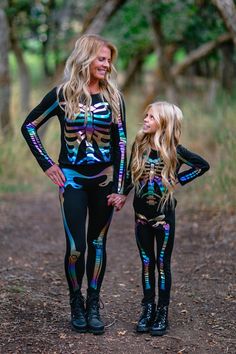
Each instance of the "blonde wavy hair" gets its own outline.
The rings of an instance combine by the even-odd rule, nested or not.
[[[145,116],[149,110],[152,109],[152,114],[158,126],[158,127],[154,135],[146,133],[142,129],[137,133],[133,147],[131,167],[131,171],[132,181],[136,188],[140,189],[139,180],[143,174],[146,162],[151,150],[151,142],[153,142],[156,149],[159,153],[160,157],[163,162],[164,166],[161,173],[162,181],[165,188],[165,191],[161,199],[160,205],[164,206],[168,200],[173,204],[174,200],[173,196],[174,188],[176,181],[177,153],[176,147],[178,145],[181,133],[181,123],[183,116],[182,111],[176,105],[165,102],[155,102],[149,105],[148,105],[145,111]]]
[[[61,102],[61,106],[65,111],[66,117],[72,120],[76,119],[76,114],[80,113],[79,102],[86,106],[85,120],[92,102],[91,96],[89,91],[90,75],[90,65],[96,58],[100,49],[105,46],[111,50],[111,65],[107,72],[105,79],[100,81],[100,91],[109,104],[112,111],[113,121],[117,122],[120,108],[120,94],[115,81],[112,77],[116,77],[116,71],[113,65],[113,63],[117,56],[117,50],[115,46],[107,40],[97,35],[91,34],[81,36],[76,42],[74,48],[66,63],[64,73],[64,81],[58,88],[58,96],[61,90],[62,91],[65,102]]]

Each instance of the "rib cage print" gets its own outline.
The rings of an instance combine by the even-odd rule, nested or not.
[[[149,157],[145,164],[144,171],[141,177],[141,182],[140,197],[146,199],[146,203],[149,205],[155,205],[159,202],[160,198],[160,192],[163,194],[165,190],[163,185],[162,182],[161,173],[164,166],[163,162],[159,157],[155,159],[153,159]],[[145,192],[143,188],[145,186],[147,186],[147,190],[145,187]],[[157,186],[160,191],[159,194],[157,188]]]
[[[111,111],[109,110],[107,102],[99,102],[99,103],[92,105],[89,112],[87,113],[87,117],[85,117],[86,110],[84,105],[80,103],[80,113],[77,115],[75,120],[65,119],[65,130],[64,132],[68,156],[68,160],[73,164],[78,165],[86,163],[106,162],[110,161],[110,133],[112,120],[111,117]]]

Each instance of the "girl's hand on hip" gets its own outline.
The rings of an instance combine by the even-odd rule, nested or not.
[[[66,179],[62,171],[57,164],[55,164],[50,167],[50,168],[45,171],[45,174],[50,178],[53,183],[61,187],[63,187],[66,180]]]

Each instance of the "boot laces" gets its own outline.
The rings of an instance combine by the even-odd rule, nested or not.
[[[143,316],[146,317],[150,317],[152,313],[153,305],[154,304],[149,303],[142,306],[144,307],[143,310]]]
[[[91,298],[88,298],[88,308],[87,306],[88,312],[88,316],[94,316],[98,318],[100,321],[100,314],[99,309],[103,309],[104,307],[104,303],[102,301],[100,297],[96,296],[92,296]]]
[[[157,312],[157,320],[158,322],[165,323],[167,319],[167,307],[163,306],[165,307],[158,307]]]
[[[97,297],[92,297],[88,299],[89,307],[97,309],[104,309],[104,304],[101,298],[96,296]]]
[[[77,294],[72,301],[72,304],[74,315],[77,316],[81,314],[81,312],[84,312],[84,299],[82,295],[81,294]]]

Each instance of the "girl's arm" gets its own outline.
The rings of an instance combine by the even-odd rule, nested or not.
[[[131,190],[132,190],[134,186],[132,181],[131,168],[131,164],[133,156],[133,153],[134,145],[133,143],[131,151],[131,155],[129,161],[126,177],[124,192],[125,195],[127,196]]]
[[[127,157],[126,159],[126,141],[127,143],[126,134],[126,126],[125,111],[125,107],[123,98],[120,103],[120,113],[118,119],[118,123],[115,123],[113,127],[112,141],[114,170],[113,181],[114,181],[113,186],[113,193],[118,194],[123,194],[125,181]]]
[[[131,161],[132,157],[131,155],[129,162],[128,168],[125,180],[123,192],[123,195],[113,193],[107,197],[108,199],[108,205],[113,205],[116,209],[118,211],[122,208],[126,201],[127,196],[130,191],[133,187],[132,181],[131,178]],[[132,156],[132,153],[131,154]]]
[[[56,88],[55,88],[47,94],[42,100],[39,105],[34,108],[29,114],[25,120],[21,128],[22,133],[31,151],[44,172],[50,168],[55,164],[49,156],[44,148],[38,135],[37,130],[50,118],[56,115],[58,111],[59,105],[59,101],[58,103]]]
[[[177,151],[177,158],[178,156],[179,166],[177,172],[177,176],[178,180],[181,185],[184,185],[190,182],[196,178],[204,174],[210,168],[209,163],[200,156],[188,150],[182,146],[178,144]],[[182,172],[178,173],[178,172],[180,168],[183,164],[190,166],[190,168]]]

